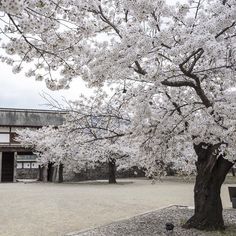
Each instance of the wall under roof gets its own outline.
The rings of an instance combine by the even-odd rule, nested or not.
[[[22,109],[0,108],[0,126],[12,126],[33,127],[39,127],[52,125],[53,126],[57,126],[62,124],[65,118],[65,116],[66,112],[60,111],[46,110]]]

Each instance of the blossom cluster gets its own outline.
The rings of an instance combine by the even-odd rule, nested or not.
[[[104,1],[62,0],[58,2],[47,0],[30,0],[26,1],[10,1],[15,3],[14,8],[5,1],[1,1],[1,10],[6,13],[3,17],[4,27],[0,38],[4,38],[2,46],[6,54],[1,56],[1,60],[13,66],[13,72],[18,73],[26,63],[31,63],[31,69],[27,72],[27,76],[31,76],[39,80],[44,80],[49,88],[53,90],[68,88],[71,80],[81,78],[91,86],[100,88],[108,84],[113,86],[117,90],[123,90],[117,98],[117,104],[122,96],[125,112],[131,119],[127,133],[132,134],[133,146],[138,146],[143,163],[147,163],[153,173],[154,163],[162,167],[172,158],[179,170],[180,159],[185,170],[187,162],[190,169],[196,159],[193,147],[202,143],[207,143],[212,145],[227,144],[227,151],[223,148],[218,152],[222,155],[223,149],[225,158],[232,161],[235,159],[235,115],[236,59],[236,20],[236,0],[228,0],[190,1],[186,3],[169,4],[163,0],[143,1],[145,0],[129,1],[118,0]],[[83,105],[79,100],[79,110],[85,112],[88,107]],[[98,118],[97,123],[103,127],[109,120],[102,121]],[[101,105],[107,98],[99,97]],[[72,139],[78,140],[89,137],[85,136]],[[94,128],[86,130],[94,134]],[[96,122],[92,119],[90,125]],[[100,145],[104,146],[103,140]],[[157,169],[157,173],[162,172]]]

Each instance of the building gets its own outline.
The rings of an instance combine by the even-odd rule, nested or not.
[[[31,150],[23,147],[13,139],[16,137],[16,131],[20,129],[28,128],[37,129],[46,126],[52,125],[56,127],[63,123],[66,112],[61,111],[28,109],[22,109],[0,108],[0,182],[15,182],[17,178],[36,178],[38,174],[38,165],[36,161],[36,157]]]

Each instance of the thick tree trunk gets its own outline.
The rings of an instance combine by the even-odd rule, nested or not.
[[[63,164],[60,164],[59,167],[59,173],[58,182],[61,183],[63,182]]]
[[[58,166],[54,166],[53,172],[52,181],[53,182],[55,183],[56,181],[58,168],[56,167]]]
[[[53,182],[53,178],[54,168],[54,164],[51,162],[49,162],[48,167],[48,180],[49,182]]]
[[[48,180],[48,173],[47,166],[43,166],[42,169],[42,180],[43,182],[47,182]]]
[[[108,163],[109,167],[109,184],[114,184],[118,183],[116,181],[116,163],[115,159],[109,159]]]
[[[197,170],[197,175],[194,190],[195,214],[182,226],[185,228],[196,228],[202,230],[213,230],[224,229],[224,224],[222,212],[223,209],[220,194],[221,187],[229,170],[232,167],[233,163],[228,161],[229,160],[224,159],[222,155],[218,155],[218,149],[221,144],[213,145],[203,143],[199,143],[201,144],[193,146],[198,157],[196,164]]]

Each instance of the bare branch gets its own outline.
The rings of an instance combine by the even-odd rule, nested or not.
[[[143,69],[142,68],[138,61],[135,61],[135,66],[136,64],[137,68],[138,69],[134,68],[135,72],[139,73],[137,74],[145,75],[148,73]]]
[[[106,23],[112,27],[120,38],[122,38],[122,37],[119,30],[118,29],[104,14],[102,9],[100,5],[99,7],[100,12],[99,10],[99,12],[101,16],[101,19]]]
[[[163,85],[164,85],[172,87],[185,87],[183,86],[187,87],[191,87],[194,88],[195,86],[193,82],[191,81],[173,81],[165,80],[160,83]]]
[[[204,51],[202,48],[197,49],[194,53],[193,51],[179,66],[181,70],[185,75],[189,76],[192,71],[193,71],[194,67],[199,59],[203,55]],[[184,67],[184,65],[190,61],[193,57],[195,57],[188,70],[187,71]]]
[[[223,34],[229,29],[235,26],[236,24],[235,20],[231,25],[225,28],[215,36],[216,39]]]

